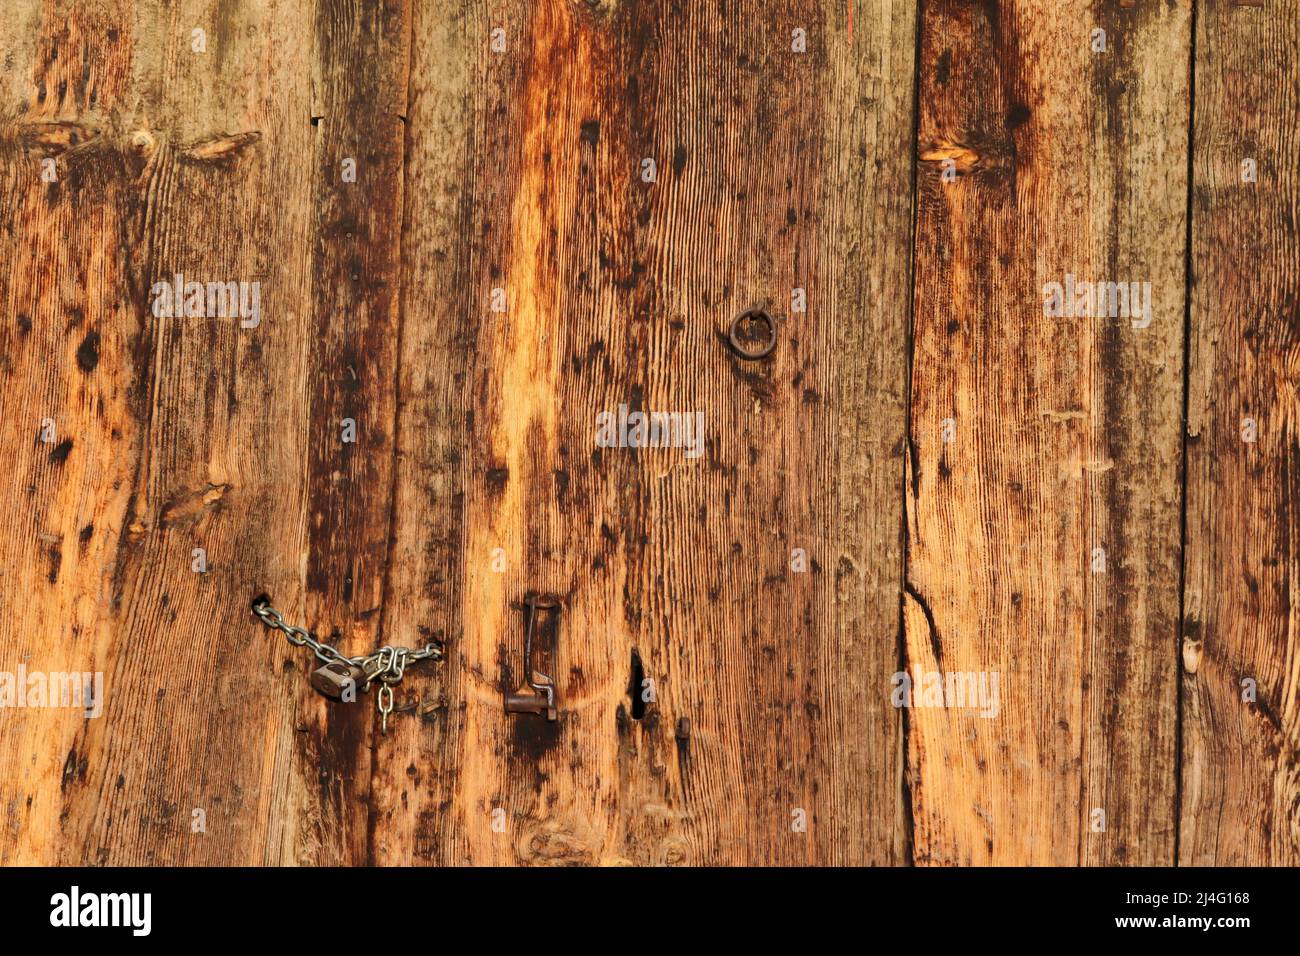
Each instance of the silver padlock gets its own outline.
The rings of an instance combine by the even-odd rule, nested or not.
[[[312,687],[326,696],[336,700],[341,700],[350,688],[350,700],[355,700],[357,692],[366,684],[367,675],[361,667],[341,661],[333,661],[319,668],[311,674],[310,682]]]

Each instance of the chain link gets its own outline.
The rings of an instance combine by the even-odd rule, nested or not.
[[[282,614],[267,601],[263,600],[251,606],[252,613],[269,629],[282,632],[291,645],[308,647],[317,659],[326,664],[339,662],[360,668],[366,676],[362,690],[368,691],[372,681],[381,681],[379,704],[385,730],[388,716],[393,710],[392,686],[402,680],[408,664],[427,659],[438,661],[443,660],[445,647],[441,641],[428,642],[423,648],[383,646],[368,655],[351,657],[345,655],[331,644],[321,641],[307,629],[286,623]]]

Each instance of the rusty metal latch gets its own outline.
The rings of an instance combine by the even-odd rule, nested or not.
[[[526,628],[524,652],[524,667],[527,683],[533,693],[516,693],[504,692],[504,708],[507,714],[545,714],[548,721],[555,721],[557,716],[555,684],[550,676],[537,670],[533,662],[533,648],[537,613],[539,609],[554,609],[560,607],[560,600],[530,593],[525,596]]]

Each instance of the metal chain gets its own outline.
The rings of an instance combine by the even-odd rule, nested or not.
[[[292,645],[308,647],[318,660],[326,664],[341,662],[361,669],[366,676],[361,690],[368,691],[372,682],[376,680],[381,682],[377,701],[385,732],[389,715],[393,710],[393,686],[403,678],[407,666],[411,663],[428,659],[440,662],[444,656],[444,644],[440,641],[429,642],[422,648],[383,646],[368,655],[349,657],[327,642],[321,641],[307,629],[286,623],[282,614],[267,601],[260,601],[251,606],[252,613],[269,629],[282,632]]]
[[[428,659],[439,661],[443,659],[444,645],[438,641],[431,642],[418,649],[384,646],[368,655],[349,657],[330,644],[320,641],[306,629],[286,623],[281,613],[267,602],[252,605],[252,611],[267,628],[283,632],[290,643],[296,646],[306,646],[324,663],[339,661],[361,667],[376,677],[381,677],[380,672],[396,671],[392,684],[400,679],[407,663]],[[381,663],[385,665],[372,672],[372,667]]]

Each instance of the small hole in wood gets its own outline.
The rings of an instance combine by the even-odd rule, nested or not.
[[[630,716],[635,720],[640,720],[645,714],[645,702],[642,695],[643,691],[644,669],[638,650],[633,649],[631,655],[631,670],[629,688],[631,703]]]

